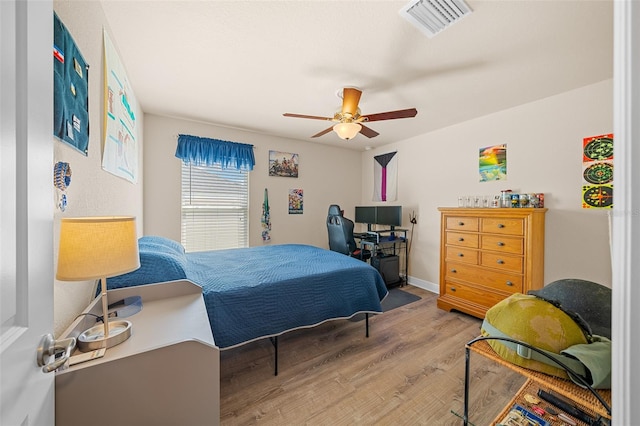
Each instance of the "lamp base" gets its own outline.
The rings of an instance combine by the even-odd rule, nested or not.
[[[104,324],[97,325],[85,331],[78,336],[77,340],[77,344],[80,351],[85,352],[103,348],[109,348],[117,345],[127,340],[131,335],[132,324],[128,321],[121,320],[109,321],[109,334],[105,339],[104,332]]]

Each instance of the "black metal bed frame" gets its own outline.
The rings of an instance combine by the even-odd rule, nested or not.
[[[274,336],[269,338],[271,342],[274,347],[274,375],[277,376],[278,374],[278,336]],[[365,318],[366,336],[368,339],[369,335],[369,313],[365,313]]]

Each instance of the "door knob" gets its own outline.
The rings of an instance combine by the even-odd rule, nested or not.
[[[37,351],[37,365],[43,367],[42,371],[48,373],[56,370],[66,363],[69,357],[71,352],[76,346],[76,338],[70,338],[59,340],[55,340],[52,334],[48,334],[43,336]],[[56,359],[50,363],[47,362],[49,357],[52,356]]]

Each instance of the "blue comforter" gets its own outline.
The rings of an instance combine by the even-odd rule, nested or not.
[[[297,328],[310,327],[332,319],[348,318],[359,312],[382,313],[380,302],[387,294],[386,286],[378,271],[366,263],[338,253],[308,245],[290,244],[190,253],[186,253],[179,243],[159,237],[143,237],[139,240],[141,268],[133,272],[107,279],[108,289],[187,278],[201,286],[215,342],[221,349],[233,347],[254,340],[278,335]]]

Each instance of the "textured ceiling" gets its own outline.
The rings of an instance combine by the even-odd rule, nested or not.
[[[518,0],[466,1],[474,12],[433,38],[428,38],[397,14],[406,1],[137,1],[101,0],[113,38],[124,63],[137,98],[145,112],[194,120],[314,143],[341,146],[361,150],[386,144],[611,78],[613,67],[613,1]],[[370,139],[362,135],[345,142],[331,132],[315,140],[309,137],[330,126],[330,122],[282,117],[284,112],[331,117],[342,103],[335,93],[345,86],[354,86],[363,90],[360,106],[363,115],[413,107],[418,109],[417,117],[368,124],[381,135]]]

